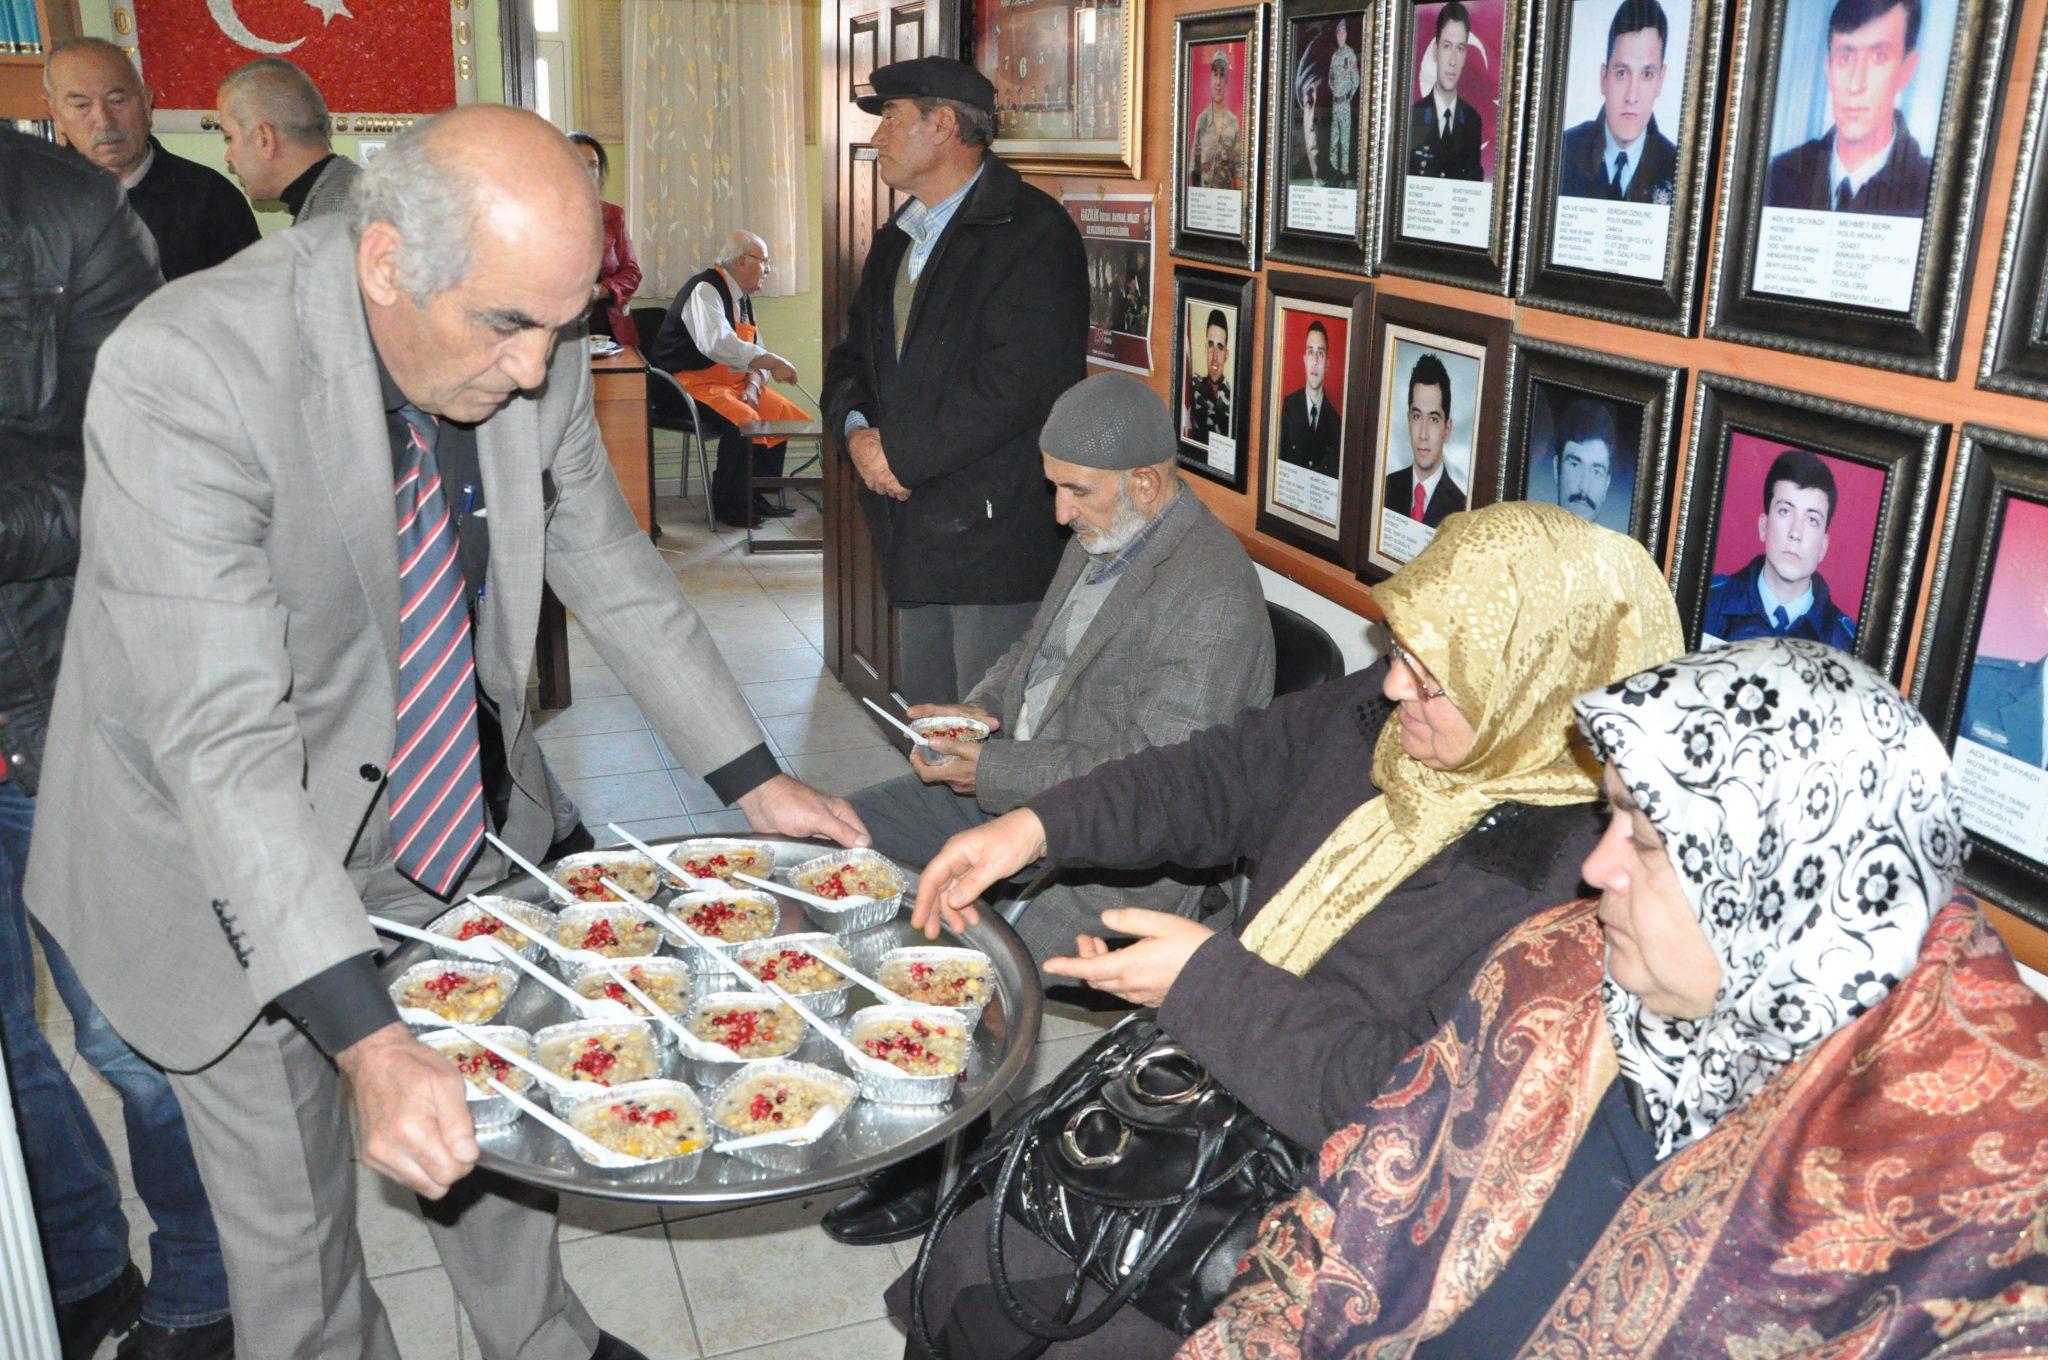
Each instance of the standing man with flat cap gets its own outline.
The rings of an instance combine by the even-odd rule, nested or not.
[[[1084,376],[1089,309],[1086,268],[1080,235],[1063,207],[988,150],[995,133],[994,88],[982,74],[956,59],[920,58],[880,67],[859,107],[882,118],[872,137],[882,180],[911,199],[874,238],[842,339],[828,360],[823,396],[829,428],[839,430],[865,489],[860,496],[898,619],[902,694],[915,703],[958,702],[1026,630],[1060,558],[1061,542],[1039,456],[1038,433],[1054,398]]]
[[[851,801],[882,852],[908,863],[926,863],[950,837],[1011,811],[1055,785],[1147,747],[1174,743],[1271,700],[1274,670],[1272,633],[1253,563],[1238,540],[1181,481],[1172,416],[1157,393],[1128,373],[1098,373],[1069,389],[1055,402],[1041,432],[1043,477],[1055,488],[1055,518],[1074,532],[1028,631],[959,704],[912,706],[911,717],[968,716],[989,724],[994,734],[983,744],[940,738],[913,753],[912,774],[862,790]],[[1102,910],[1137,906],[1191,917],[1224,900],[1214,874],[1166,866],[1157,872],[1065,873],[1034,895],[1015,923],[1036,960],[1070,954],[1077,935],[1103,935]],[[912,1160],[874,1176],[823,1220],[829,1234],[856,1244],[898,1240],[923,1232],[936,1205],[937,1166]]]

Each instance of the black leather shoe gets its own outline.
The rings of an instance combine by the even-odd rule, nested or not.
[[[913,1238],[928,1230],[938,1208],[938,1189],[943,1163],[942,1150],[933,1149],[865,1178],[856,1189],[825,1214],[820,1223],[827,1235],[844,1244],[859,1246],[884,1244]]]
[[[92,1294],[69,1303],[57,1305],[55,1312],[63,1360],[89,1360],[105,1338],[126,1332],[135,1325],[142,1307],[145,1284],[139,1268],[130,1262],[114,1281]]]
[[[794,516],[796,512],[795,508],[784,504],[780,504],[764,499],[755,502],[754,511],[756,515],[768,518],[782,518]]]
[[[213,1323],[187,1328],[169,1328],[145,1321],[137,1324],[116,1352],[116,1360],[234,1360],[234,1331],[232,1318],[223,1318]]]
[[[594,836],[580,820],[569,832],[555,840],[548,849],[544,857],[545,862],[551,862],[565,855],[587,852],[595,848]]]
[[[600,1331],[598,1342],[590,1360],[649,1360],[643,1352],[611,1334]]]

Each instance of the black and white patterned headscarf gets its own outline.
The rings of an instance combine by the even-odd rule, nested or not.
[[[1703,1137],[1789,1063],[1881,1000],[1914,965],[1931,920],[1950,897],[1966,844],[1946,750],[1921,716],[1869,667],[1818,642],[1759,638],[1660,665],[1578,698],[1575,705],[1594,750],[1612,764],[1658,833],[1724,972],[1713,1013],[1696,1021],[1658,1016],[1608,978],[1604,998],[1622,1069],[1644,1091],[1661,1157]]]

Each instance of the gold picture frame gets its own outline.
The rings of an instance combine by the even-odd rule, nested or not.
[[[992,149],[1024,173],[1137,177],[1141,171],[1140,134],[1143,112],[1142,47],[1146,21],[1146,0],[963,0],[961,26],[963,59],[990,78],[997,91],[997,136]]]

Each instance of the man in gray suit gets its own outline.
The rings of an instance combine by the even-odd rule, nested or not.
[[[268,56],[254,59],[227,75],[216,93],[226,160],[253,202],[281,201],[291,213],[293,225],[331,214],[347,212],[351,189],[361,173],[359,166],[331,149],[329,108],[317,86],[302,69],[282,57]]]
[[[852,811],[781,774],[706,630],[629,511],[599,441],[581,335],[601,245],[595,189],[569,142],[540,119],[518,110],[471,106],[402,132],[359,183],[352,214],[283,233],[145,302],[103,347],[86,414],[85,546],[54,708],[26,895],[124,1038],[171,1072],[221,1231],[240,1350],[251,1357],[396,1357],[356,1239],[345,1084],[364,1164],[432,1199],[427,1223],[486,1358],[548,1360],[639,1355],[599,1329],[563,1282],[549,1198],[470,1172],[479,1153],[455,1069],[411,1037],[379,983],[366,909],[419,924],[506,867],[479,843],[488,825],[529,856],[547,845],[552,825],[526,693],[543,579],[562,598],[677,756],[769,832],[862,840]]]

